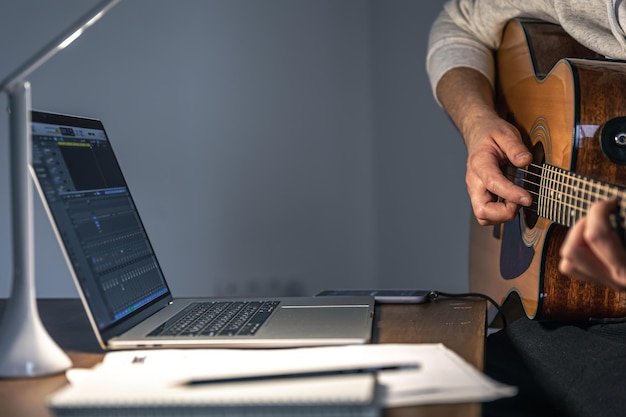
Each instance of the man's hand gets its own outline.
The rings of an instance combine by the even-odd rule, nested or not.
[[[464,137],[467,145],[468,155],[466,174],[466,182],[474,214],[480,225],[493,224],[511,220],[516,216],[520,205],[528,206],[532,203],[532,198],[528,191],[512,183],[503,173],[503,166],[509,162],[518,167],[523,167],[531,163],[532,155],[522,142],[519,133],[515,127],[492,113],[485,117],[477,117],[472,128],[467,131]]]
[[[470,68],[456,68],[449,71],[442,77],[437,86],[437,97],[461,134],[468,150],[468,156],[466,170],[466,183],[474,214],[480,225],[496,224],[513,219],[516,215],[520,205],[529,206],[533,200],[529,192],[507,180],[501,169],[509,162],[518,167],[523,167],[531,163],[532,155],[522,142],[519,132],[515,127],[501,118],[494,109],[493,92],[489,81],[479,72]]]
[[[571,277],[581,280],[605,285],[616,290],[626,290],[626,252],[618,235],[611,225],[610,216],[617,208],[617,200],[607,200],[594,203],[589,210],[586,217],[579,220],[575,225],[570,228],[560,251],[561,259],[558,267],[562,273]]]

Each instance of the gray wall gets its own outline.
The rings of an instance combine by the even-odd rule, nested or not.
[[[324,288],[407,287],[465,291],[467,286],[467,225],[469,210],[463,180],[465,153],[455,131],[431,96],[423,68],[428,29],[443,1],[381,0],[280,0],[178,1],[124,0],[83,36],[31,75],[34,108],[103,119],[174,295],[310,294]],[[92,0],[21,0],[0,5],[0,79],[97,2]],[[36,278],[38,295],[51,297],[76,296],[76,292],[44,211],[36,196]],[[11,265],[6,114],[0,115],[0,239],[0,297],[11,293]],[[6,107],[4,94],[0,106]]]

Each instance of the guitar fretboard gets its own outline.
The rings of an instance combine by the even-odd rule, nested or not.
[[[569,227],[582,217],[586,215],[589,208],[594,202],[613,198],[617,198],[619,202],[619,223],[623,228],[626,215],[626,192],[618,187],[604,183],[545,163],[541,168],[537,201],[537,211],[539,215],[558,223]]]

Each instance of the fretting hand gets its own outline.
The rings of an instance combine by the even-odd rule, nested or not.
[[[589,210],[587,215],[570,228],[560,250],[561,259],[559,265],[560,271],[564,274],[580,280],[605,285],[616,290],[626,290],[626,251],[617,233],[611,225],[610,217],[615,211],[618,204],[616,200],[607,200],[594,203]]]

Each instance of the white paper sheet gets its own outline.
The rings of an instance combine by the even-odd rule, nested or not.
[[[91,369],[72,369],[66,372],[71,385],[89,384],[95,381],[102,386],[118,384],[121,377],[131,385],[157,381],[169,384],[180,384],[190,380],[291,372],[296,371],[300,372],[358,367],[375,367],[411,363],[419,365],[416,369],[385,371],[379,372],[377,380],[384,388],[379,399],[383,407],[391,407],[438,403],[483,402],[517,394],[516,388],[493,381],[442,344],[370,344],[345,346],[284,349],[180,349],[119,351],[107,353],[102,363]]]

